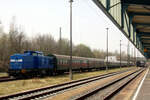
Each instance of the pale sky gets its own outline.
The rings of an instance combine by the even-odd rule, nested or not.
[[[59,37],[59,27],[62,27],[62,37],[69,39],[70,35],[69,30],[69,9],[70,5],[69,4],[69,0],[0,0],[0,19],[4,28],[5,32],[8,32],[10,23],[12,18],[12,16],[16,16],[16,22],[18,26],[22,26],[25,32],[28,37],[33,37],[37,35],[38,33],[43,34],[49,33],[56,39],[60,38]],[[106,29],[108,26],[109,30],[109,51],[113,51],[117,50],[119,53],[120,47],[119,48],[120,43],[121,39],[123,44],[122,48],[126,53],[127,47],[126,48],[127,43],[127,39],[124,36],[111,22],[103,13],[92,1],[93,0],[74,0],[73,5],[73,42],[76,44],[82,43],[87,45],[91,47],[93,49],[101,49],[106,50]],[[133,46],[130,47],[133,48]]]

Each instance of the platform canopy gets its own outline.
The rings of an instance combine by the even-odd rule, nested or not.
[[[146,58],[150,58],[150,0],[92,0],[104,13],[118,28],[128,39]]]
[[[144,49],[144,52],[148,59],[149,57],[150,59],[150,0],[122,0],[122,3],[125,7],[126,5],[126,11],[128,15],[128,16],[132,18],[132,24],[133,26],[136,30],[136,32],[140,42],[141,42]]]

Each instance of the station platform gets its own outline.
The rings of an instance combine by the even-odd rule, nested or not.
[[[143,81],[142,79],[141,83],[138,88],[136,92],[136,95],[134,99],[132,100],[150,100],[150,70],[148,70],[143,78]]]

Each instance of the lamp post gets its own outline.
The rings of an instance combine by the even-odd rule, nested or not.
[[[126,57],[127,65],[129,65],[128,60],[128,46],[130,45],[126,44],[123,44],[122,42],[121,46],[125,46],[127,51],[126,52]]]
[[[120,69],[121,67],[121,39],[120,41]]]
[[[106,66],[106,70],[108,70],[108,32],[109,28],[106,28],[107,34],[106,42],[107,48],[107,61]]]
[[[61,55],[61,48],[62,42],[61,44],[62,40],[61,32],[61,28],[60,26],[59,32],[60,36],[59,43],[59,52]]]
[[[73,0],[68,1],[70,2],[70,63],[69,72],[70,80],[74,79],[73,78],[72,69],[72,4]]]
[[[136,64],[136,48],[134,46],[134,64]]]
[[[128,51],[127,49],[128,53],[128,67],[130,63],[130,45],[128,40]]]

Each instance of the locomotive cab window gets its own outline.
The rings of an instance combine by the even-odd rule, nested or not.
[[[43,53],[38,53],[38,56],[44,56]]]
[[[37,53],[32,53],[33,56],[37,56]]]

